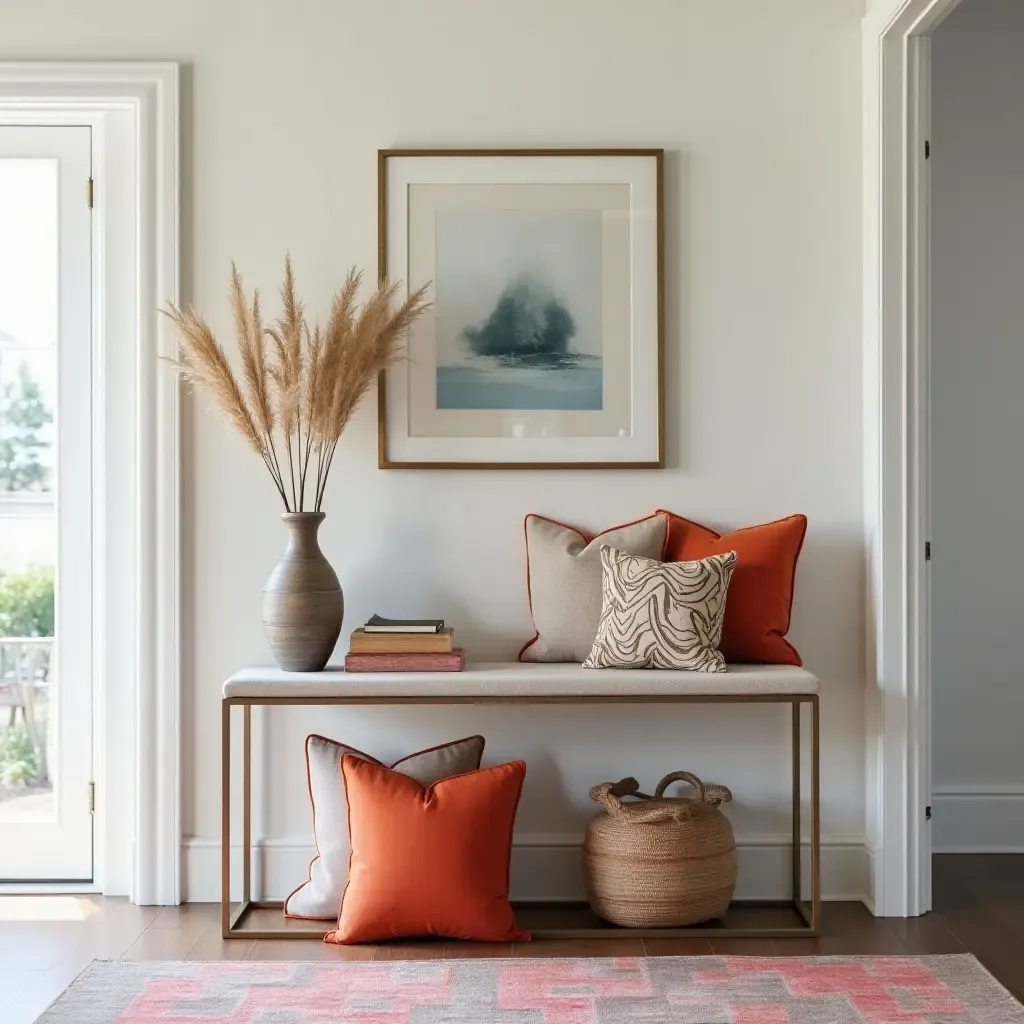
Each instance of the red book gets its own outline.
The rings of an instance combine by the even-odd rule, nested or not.
[[[345,660],[345,671],[351,673],[394,672],[458,672],[463,670],[465,660],[464,651],[459,648],[447,653],[347,653]]]

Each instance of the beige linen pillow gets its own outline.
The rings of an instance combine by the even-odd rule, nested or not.
[[[637,557],[607,546],[601,549],[603,606],[593,649],[584,663],[584,668],[639,668],[674,669],[718,673],[726,671],[725,660],[718,648],[722,633],[728,588],[736,562],[736,552],[729,552],[694,561],[668,563]]]
[[[347,881],[349,857],[348,806],[341,768],[342,756],[347,754],[409,776],[425,786],[447,777],[479,770],[484,748],[484,737],[472,736],[411,754],[389,766],[354,748],[319,735],[310,735],[306,741],[307,777],[313,815],[313,824],[317,855],[309,865],[309,879],[292,892],[284,902],[285,917],[312,919],[337,919],[342,895]]]
[[[600,550],[605,545],[655,560],[662,556],[668,536],[668,515],[659,513],[633,523],[611,528],[592,538],[580,531],[537,515],[527,515],[525,522],[529,598],[536,634],[520,651],[519,660],[526,662],[582,662],[591,651],[602,609],[602,574]]]

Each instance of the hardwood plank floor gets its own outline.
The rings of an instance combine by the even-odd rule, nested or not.
[[[815,939],[682,939],[544,940],[531,943],[490,945],[455,942],[412,942],[366,947],[343,947],[305,940],[222,940],[218,907],[211,904],[191,904],[174,908],[135,907],[122,900],[88,896],[0,897],[0,1020],[5,1024],[31,1024],[92,959],[386,960],[491,957],[753,955],[765,956],[931,954],[972,952],[1019,999],[1024,1000],[1024,855],[982,856],[936,856],[934,866],[934,912],[926,917],[906,920],[873,918],[861,904],[833,903],[824,905],[822,937]]]

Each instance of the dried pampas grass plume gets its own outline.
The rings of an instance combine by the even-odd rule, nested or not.
[[[312,510],[320,511],[336,447],[351,417],[382,371],[401,354],[403,341],[410,328],[430,307],[427,285],[413,293],[393,311],[400,285],[383,283],[360,307],[357,301],[363,275],[354,267],[334,297],[326,324],[309,326],[297,293],[290,257],[286,256],[284,278],[280,292],[282,311],[273,327],[264,327],[258,291],[248,298],[238,268],[232,263],[229,296],[241,366],[241,384],[208,324],[192,310],[185,311],[170,302],[162,311],[176,327],[180,359],[171,362],[183,378],[204,387],[227,418],[264,461],[287,511],[306,511],[307,483],[311,483]],[[284,444],[287,476],[278,457],[278,441]],[[307,479],[315,465],[315,480]]]

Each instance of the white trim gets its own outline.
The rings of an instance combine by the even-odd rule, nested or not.
[[[180,901],[180,680],[178,386],[174,376],[159,369],[158,356],[173,354],[173,340],[156,307],[179,296],[179,156],[178,65],[170,63],[0,63],[0,120],[9,123],[71,123],[92,125],[100,137],[95,156],[104,173],[97,173],[95,315],[99,363],[106,387],[99,464],[106,469],[106,493],[96,499],[107,536],[97,547],[96,694],[97,781],[96,880],[106,894],[128,893],[136,903],[174,904]],[[126,836],[133,837],[130,864],[124,850]],[[117,173],[117,188],[105,180]],[[129,362],[132,376],[121,379]]]
[[[866,892],[863,902],[865,906],[873,916],[879,916],[875,896],[875,884],[877,876],[876,867],[877,852],[872,842],[866,837],[864,847],[867,859],[866,872]]]
[[[908,226],[909,343],[908,348],[908,445],[911,455],[908,461],[908,506],[909,510],[908,571],[910,596],[909,623],[912,651],[909,668],[914,675],[911,689],[918,694],[919,713],[911,718],[911,747],[918,748],[916,776],[912,773],[912,820],[921,821],[920,829],[910,829],[911,855],[917,866],[918,912],[925,913],[932,909],[932,865],[931,826],[924,809],[931,805],[932,745],[930,561],[926,560],[925,546],[931,536],[930,326],[931,314],[931,164],[925,153],[931,137],[931,37],[915,36],[908,41],[908,191],[910,216]]]
[[[960,0],[879,0],[864,19],[864,302],[865,518],[869,573],[869,635],[875,684],[868,701],[868,746],[866,806],[869,836],[875,848],[873,890],[877,913],[888,916],[917,916],[930,906],[929,877],[922,863],[929,850],[924,813],[928,790],[928,679],[920,651],[927,614],[921,546],[926,518],[921,499],[927,421],[921,395],[921,336],[920,299],[917,288],[919,230],[914,199],[919,196],[911,153],[917,139],[915,121],[920,122],[910,56],[914,37],[928,35]]]
[[[544,901],[585,899],[580,868],[580,833],[516,833],[512,850],[512,897]],[[740,866],[737,898],[785,898],[790,884],[789,834],[737,836],[737,852]],[[281,835],[254,841],[252,876],[256,893],[269,899],[282,898],[308,875],[308,863],[315,853],[311,835]],[[863,834],[822,836],[822,866],[823,900],[867,902],[870,896],[870,854]],[[191,902],[213,902],[220,899],[220,837],[192,836],[184,839],[183,851],[185,886],[184,898]],[[240,886],[241,844],[232,846],[232,879]],[[809,846],[804,847],[805,887],[809,881]]]
[[[30,896],[53,895],[99,895],[103,893],[96,883],[23,883],[11,882],[9,883],[0,883],[0,896]]]
[[[907,664],[909,701],[908,716],[908,843],[910,903],[919,915],[931,910],[931,835],[925,809],[930,803],[931,702],[929,566],[925,559],[925,544],[929,536],[929,395],[930,251],[929,163],[925,160],[924,147],[930,128],[930,37],[913,35],[906,40],[907,81],[906,162],[907,173],[906,264],[907,313],[905,367],[906,379],[906,508],[907,512],[906,569],[908,651]]]

